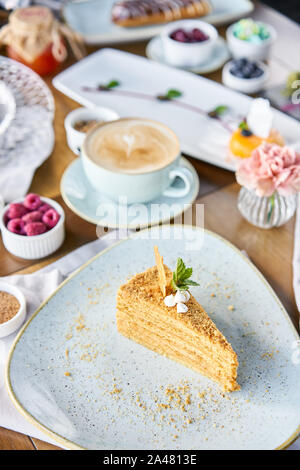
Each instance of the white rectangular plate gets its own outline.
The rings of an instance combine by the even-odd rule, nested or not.
[[[7,382],[10,395],[18,409],[33,423],[66,447],[96,449],[272,449],[285,447],[298,436],[300,428],[300,359],[297,347],[298,335],[282,305],[263,277],[245,256],[228,242],[211,232],[179,226],[165,227],[164,238],[160,227],[144,231],[106,250],[60,286],[56,292],[47,300],[18,336],[10,354],[7,371]],[[141,346],[119,334],[116,327],[116,296],[119,286],[131,276],[154,265],[153,247],[157,244],[166,264],[173,270],[178,256],[194,269],[192,278],[201,285],[193,290],[194,296],[203,306],[221,331],[231,343],[239,358],[238,382],[242,386],[240,391],[224,395],[217,384],[197,373]],[[179,395],[169,403],[168,389],[176,391]]]
[[[215,165],[234,171],[237,163],[227,159],[227,147],[230,135],[216,120],[210,119],[198,112],[198,108],[209,111],[220,105],[227,105],[238,115],[240,121],[247,115],[252,98],[243,94],[231,90],[215,82],[184,71],[175,69],[132,54],[107,48],[94,53],[55,77],[53,81],[54,86],[68,96],[86,106],[104,106],[112,108],[122,117],[136,116],[150,118],[164,123],[174,130],[180,140],[182,151],[187,154]],[[300,123],[288,116],[274,109],[274,126],[284,137],[287,143],[292,143],[299,140],[300,130]],[[170,89],[176,89],[183,93],[178,100],[179,106],[171,102],[159,101],[155,97],[166,93]],[[85,91],[84,87],[94,88],[101,84],[105,84],[114,79],[118,80],[120,85],[115,92],[95,91]],[[151,98],[147,99],[117,94],[126,91],[136,93],[145,94]],[[191,107],[197,108],[191,111]]]
[[[89,0],[91,1],[68,2],[63,9],[63,14],[66,21],[73,29],[81,34],[87,43],[92,44],[108,44],[144,40],[148,39],[160,33],[163,25],[153,25],[131,28],[120,27],[114,24],[111,20],[111,9],[116,0]],[[202,19],[212,24],[219,24],[231,22],[241,17],[249,14],[253,9],[253,3],[248,0],[211,0],[213,12]]]

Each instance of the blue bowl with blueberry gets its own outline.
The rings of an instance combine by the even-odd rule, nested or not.
[[[223,84],[231,88],[241,92],[251,94],[260,91],[265,85],[269,77],[269,68],[264,62],[250,60],[246,58],[240,58],[229,61],[223,68],[222,77]]]

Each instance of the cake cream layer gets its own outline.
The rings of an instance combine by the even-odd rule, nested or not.
[[[141,344],[155,351],[187,366],[220,383],[226,390],[231,391],[239,388],[236,382],[238,362],[237,357],[231,346],[198,302],[192,296],[187,304],[189,309],[186,314],[178,314],[176,308],[170,308],[165,306],[163,297],[158,284],[157,268],[153,267],[144,272],[135,276],[127,283],[119,288],[117,303],[117,325],[119,332]],[[168,281],[170,281],[172,274],[169,269],[165,267]]]
[[[202,341],[200,343],[198,338],[193,335],[190,336],[188,332],[184,332],[178,328],[173,328],[164,323],[160,322],[159,329],[154,315],[146,320],[136,318],[135,312],[130,312],[123,308],[120,314],[117,310],[117,322],[127,322],[143,330],[143,335],[148,335],[155,334],[159,340],[164,342],[177,350],[189,356],[191,360],[197,360],[198,356],[204,359],[213,357],[214,361],[214,366],[218,368],[222,371],[226,369],[231,370],[231,375],[236,367],[236,362],[233,362],[231,358],[228,359],[222,355],[222,351],[218,350],[218,348],[206,348]]]
[[[181,345],[166,339],[162,331],[160,335],[154,334],[150,331],[123,317],[118,323],[118,329],[120,333],[132,340],[158,353],[176,361],[200,373],[217,382],[223,387],[225,391],[232,391],[238,389],[235,378],[236,376],[236,368],[217,365],[214,361],[211,360],[211,356],[208,356],[200,351],[197,355],[192,355],[188,349],[182,347]]]
[[[117,321],[120,316],[127,315],[128,319],[135,322],[145,328],[149,328],[150,330],[157,331],[158,323],[159,321],[159,331],[165,331],[165,335],[178,343],[183,342],[186,347],[189,347],[191,354],[197,354],[199,350],[199,334],[187,326],[182,324],[181,319],[177,320],[169,317],[163,316],[160,311],[156,311],[153,306],[149,307],[149,302],[140,303],[139,313],[135,308],[128,308],[127,303],[122,301],[122,298],[119,298],[117,314]],[[219,361],[222,366],[226,363],[236,366],[237,363],[235,354],[232,354],[232,351],[224,351],[223,344],[213,343],[210,341],[210,337],[201,336],[201,349],[203,353],[208,355],[213,353],[216,362]],[[192,297],[191,301],[195,301]],[[181,316],[184,314],[177,314]]]

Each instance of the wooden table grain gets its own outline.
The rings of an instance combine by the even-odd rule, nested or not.
[[[264,275],[276,292],[297,328],[299,323],[299,313],[296,306],[292,286],[292,257],[294,238],[294,219],[282,227],[267,231],[251,226],[242,218],[237,209],[237,196],[239,189],[233,173],[188,157],[198,172],[201,184],[196,203],[204,204],[205,214],[205,227],[223,236],[239,248],[246,250],[251,259]],[[72,110],[80,105],[54,89],[51,83],[53,77],[49,77],[45,80],[54,95],[56,108],[54,124],[56,140],[54,150],[46,162],[36,172],[30,190],[44,196],[53,198],[62,204],[66,212],[66,239],[60,250],[46,259],[38,262],[18,259],[6,252],[0,240],[0,276],[16,273],[28,273],[37,270],[87,242],[96,239],[96,227],[82,220],[65,206],[60,195],[60,180],[64,171],[75,157],[67,145],[64,127],[64,118]],[[300,33],[298,25],[270,8],[257,4],[252,16],[274,25],[279,33],[279,38],[275,45],[269,62],[272,72],[271,85],[283,82],[290,71],[300,68],[300,57],[294,44],[300,43]],[[0,427],[0,450],[56,450],[60,448],[44,442]],[[140,55],[145,55],[146,42],[124,44],[113,47]],[[221,71],[206,76],[217,81],[221,81]],[[73,59],[68,59],[63,68],[70,66]],[[94,52],[98,48],[88,47],[88,53]],[[225,27],[220,27],[219,32],[224,35]]]

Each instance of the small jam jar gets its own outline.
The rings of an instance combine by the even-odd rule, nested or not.
[[[52,73],[57,67],[67,57],[67,52],[63,38],[60,32],[60,26],[53,16],[52,12],[47,7],[38,6],[17,9],[10,14],[8,25],[4,27],[1,32],[0,41],[7,46],[7,53],[9,57],[22,63],[29,67],[40,75],[46,75]]]

